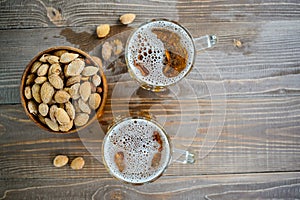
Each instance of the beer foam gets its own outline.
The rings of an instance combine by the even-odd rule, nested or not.
[[[170,158],[170,146],[167,137],[157,125],[144,119],[129,119],[116,124],[107,134],[106,139],[103,144],[104,158],[104,162],[109,169],[111,174],[119,179],[135,184],[148,182],[160,176],[168,165]],[[124,161],[124,169],[120,170],[117,163],[115,161],[115,155],[122,152]],[[157,165],[153,166],[153,159],[156,153],[160,153],[161,157]],[[159,143],[154,136],[153,137],[154,132],[158,133],[161,140]]]
[[[173,84],[181,79],[185,76],[192,66],[194,59],[194,51],[195,53],[194,45],[192,39],[185,29],[178,25],[172,22],[168,21],[153,21],[142,26],[135,31],[131,37],[127,44],[127,59],[128,65],[131,71],[135,74],[136,78],[145,83],[156,86],[167,86]],[[176,33],[180,38],[181,45],[186,49],[188,54],[187,65],[184,70],[179,73],[176,77],[166,77],[163,72],[164,63],[165,55],[165,48],[163,42],[159,39],[158,39],[156,34],[151,31],[157,28],[162,28],[169,31]],[[148,76],[143,76],[139,69],[135,68],[135,63],[141,63],[149,72]]]

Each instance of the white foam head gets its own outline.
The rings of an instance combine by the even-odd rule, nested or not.
[[[143,25],[136,30],[129,39],[127,43],[126,50],[126,58],[128,67],[130,72],[134,74],[136,79],[141,82],[154,86],[162,87],[170,85],[175,83],[182,79],[190,70],[193,64],[194,60],[195,49],[192,37],[190,35],[184,28],[177,24],[169,21],[159,20],[157,21],[152,21]],[[165,47],[163,42],[157,36],[153,31],[151,31],[155,29],[164,29],[168,31],[168,32],[172,32],[178,35],[180,39],[180,44],[186,50],[188,55],[185,69],[178,74],[177,76],[173,77],[167,77],[163,72],[165,56]],[[135,63],[140,63],[149,71],[148,75],[142,75],[141,71],[135,67]]]
[[[103,156],[104,162],[112,175],[119,179],[129,183],[138,184],[146,183],[155,179],[161,175],[168,165],[170,160],[170,144],[163,130],[155,123],[141,118],[135,119],[129,118],[124,120],[123,120],[112,127],[108,132],[103,143]],[[121,159],[116,162],[116,155],[121,155]],[[156,138],[159,137],[159,142]]]

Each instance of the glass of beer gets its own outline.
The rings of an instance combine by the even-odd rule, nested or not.
[[[124,182],[134,184],[142,184],[152,182],[161,176],[168,166],[172,158],[172,154],[176,151],[184,153],[182,157],[177,160],[182,163],[194,163],[194,154],[187,151],[172,148],[169,137],[163,127],[154,120],[143,117],[127,117],[115,122],[109,129],[103,141],[102,148],[102,155],[104,164],[111,175],[116,178]]]
[[[142,88],[154,91],[163,91],[169,86],[175,84],[188,74],[193,67],[197,50],[201,50],[213,47],[217,41],[217,37],[214,35],[207,35],[193,39],[193,38],[186,28],[176,22],[165,20],[153,20],[143,24],[131,34],[126,43],[125,54],[128,70],[132,78],[136,80]]]

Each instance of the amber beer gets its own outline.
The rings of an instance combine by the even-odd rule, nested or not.
[[[171,157],[171,150],[169,141],[163,128],[155,122],[144,118],[126,118],[114,124],[109,130],[104,139],[102,148],[103,152],[103,159],[104,163],[111,175],[125,182],[135,184],[141,184],[153,181],[162,175],[162,174],[169,164]]]
[[[160,91],[182,79],[190,70],[194,62],[195,48],[192,37],[185,28],[174,22],[163,20],[154,20],[141,26],[135,31],[133,33],[127,42],[125,53],[128,69],[130,74],[143,88],[155,91]]]

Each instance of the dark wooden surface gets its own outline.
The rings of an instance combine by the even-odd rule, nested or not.
[[[0,134],[0,199],[300,199],[300,4],[297,0],[245,1],[158,1],[139,0],[129,1],[41,1],[1,0],[0,5]],[[103,117],[96,123],[80,133],[66,135],[52,134],[36,127],[25,114],[20,104],[19,91],[20,79],[26,64],[40,51],[56,45],[67,45],[79,48],[93,55],[99,56],[102,40],[97,39],[95,29],[98,24],[105,23],[112,25],[111,37],[115,37],[120,33],[126,33],[140,24],[153,18],[166,18],[178,21],[188,28],[194,37],[213,33],[219,36],[219,43],[215,48],[198,54],[194,69],[184,81],[171,89],[171,92],[158,95],[136,89],[136,85],[129,77],[124,67],[103,67],[109,83],[109,96]],[[99,150],[103,134],[92,135],[99,129],[105,130],[115,116],[139,112],[153,115],[164,124],[170,135],[173,143],[186,147],[196,153],[197,162],[193,165],[184,165],[173,162],[162,177],[153,183],[142,186],[133,186],[121,183],[110,176],[99,159],[100,154]],[[67,166],[59,169],[52,167],[52,160],[56,154],[67,154],[71,159],[77,156],[83,156],[87,162],[83,170],[75,171]],[[119,25],[118,18],[122,13],[134,12],[137,16],[135,22],[128,26]],[[177,130],[186,130],[185,135]],[[194,131],[191,138],[188,131]]]

